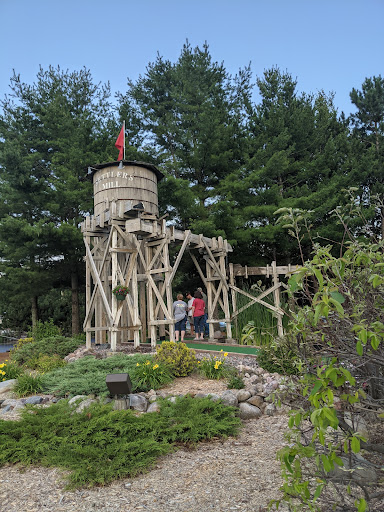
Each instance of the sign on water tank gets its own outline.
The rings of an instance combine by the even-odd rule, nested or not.
[[[94,182],[94,186],[101,190],[118,187],[122,185],[121,180],[128,181],[134,181],[134,176],[126,172],[118,171],[110,171],[104,173],[97,178]],[[111,181],[114,177],[117,181]]]

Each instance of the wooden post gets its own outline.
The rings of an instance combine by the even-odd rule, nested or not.
[[[117,259],[118,253],[115,251],[113,251],[111,256],[112,264],[112,282],[111,280],[112,291],[117,285],[117,267],[118,263]],[[110,343],[112,351],[116,351],[117,345],[117,332],[115,326],[116,325],[112,325],[109,332],[110,336]],[[112,292],[112,298],[111,311],[113,320],[116,316],[117,310],[117,300],[114,294]],[[117,248],[117,232],[112,225],[113,234],[112,232],[112,249]]]
[[[218,237],[218,245],[221,250],[219,258],[219,265],[221,272],[222,276],[226,279],[221,278],[223,282],[222,291],[223,295],[224,311],[226,327],[227,339],[232,340],[232,334],[231,319],[229,303],[228,296],[228,286],[227,282],[225,261],[224,252],[224,246],[222,237]]]
[[[146,267],[145,272],[148,278],[146,286],[147,286],[147,307],[149,326],[150,324],[149,330],[150,332],[151,346],[154,351],[156,348],[156,327],[153,323],[154,319],[155,321],[154,314],[154,300],[152,287],[149,281],[150,275],[150,271]],[[145,255],[147,267],[148,267],[150,261],[151,261],[152,249],[150,246],[146,245],[145,248]]]
[[[235,285],[235,281],[233,265],[231,262],[229,265],[229,280],[231,288],[232,306],[233,315],[235,324],[235,329],[238,336],[238,326],[237,307],[237,302],[236,291],[231,287]]]
[[[278,312],[276,312],[277,322],[278,336],[280,337],[284,336],[284,332],[282,319],[282,315]],[[273,281],[274,285],[278,285],[279,284],[279,280],[277,271],[276,266],[276,261],[272,261],[272,267]],[[276,308],[280,308],[280,289],[278,286],[274,291],[273,293],[274,297],[274,303]]]
[[[87,254],[86,259],[86,312],[90,308],[91,290],[91,276],[89,258]],[[91,315],[89,315],[86,324],[86,346],[88,349],[91,348],[91,344],[92,334],[90,330],[91,326]],[[86,240],[89,246],[90,242],[90,237],[86,235]]]
[[[145,282],[140,282],[139,286],[140,298],[140,308],[141,330],[141,343],[146,343],[147,335],[146,309],[146,298],[145,293],[146,295],[145,286]]]
[[[212,275],[212,271],[211,267],[208,262],[207,260],[206,262],[206,275],[207,279],[206,279],[208,310],[208,319],[209,333],[209,337],[210,339],[214,339],[214,326],[212,322],[213,318],[212,298],[213,296],[213,285],[211,279]]]

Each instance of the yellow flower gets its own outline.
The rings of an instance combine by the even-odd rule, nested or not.
[[[151,362],[147,360],[146,363],[146,365],[149,365],[150,363]]]
[[[156,363],[153,367],[154,370],[158,368],[160,366],[157,364]]]
[[[224,352],[224,357],[227,357],[228,355],[227,351],[225,354]]]
[[[139,364],[138,362],[136,365],[137,367],[141,365]]]

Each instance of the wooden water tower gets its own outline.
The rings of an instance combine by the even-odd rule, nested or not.
[[[148,335],[154,350],[159,335],[164,335],[168,327],[169,340],[174,340],[174,328],[172,283],[183,255],[188,252],[207,291],[207,305],[209,337],[214,338],[214,324],[221,320],[225,322],[227,341],[232,339],[231,321],[236,321],[237,315],[256,301],[274,312],[278,320],[278,334],[283,335],[282,319],[284,312],[280,306],[280,274],[289,275],[297,270],[298,266],[278,267],[274,261],[271,267],[243,267],[227,263],[228,252],[233,252],[230,244],[221,237],[209,238],[186,231],[177,230],[172,226],[167,226],[164,219],[159,218],[157,184],[164,176],[153,164],[124,160],[97,165],[88,168],[87,179],[92,180],[94,188],[94,214],[86,217],[81,226],[86,250],[86,311],[84,323],[87,347],[91,347],[92,334],[97,343],[110,342],[112,350],[116,350],[118,344],[133,340],[135,348],[146,341]],[[248,275],[262,275],[273,278],[273,286],[255,297],[235,286],[236,275],[248,279]],[[128,295],[120,302],[111,291],[117,286],[125,285],[128,289]],[[238,309],[236,305],[238,293],[249,298],[250,303]],[[180,247],[171,265],[169,256],[169,244]],[[269,304],[262,299],[273,293],[274,305]],[[231,294],[232,314],[230,306],[229,294]]]
[[[85,218],[82,229],[86,251],[86,311],[84,325],[87,347],[91,346],[92,334],[97,343],[109,342],[114,351],[118,344],[133,340],[135,348],[149,337],[155,349],[159,331],[160,337],[168,329],[169,339],[174,341],[174,328],[172,282],[184,253],[188,251],[206,289],[209,331],[211,339],[214,333],[214,323],[218,322],[218,311],[222,311],[221,318],[226,323],[227,338],[232,339],[226,258],[231,249],[230,245],[220,237],[216,239],[193,234],[189,230],[181,231],[171,226],[167,227],[164,219],[159,218],[157,182],[164,176],[153,164],[122,160],[88,167],[87,179],[92,179],[94,188],[94,214]],[[111,291],[118,285],[128,286],[129,292],[124,300],[118,300]],[[180,245],[179,250],[171,266],[169,255],[169,244]],[[199,252],[199,262],[194,249]],[[205,269],[200,264],[203,257]]]

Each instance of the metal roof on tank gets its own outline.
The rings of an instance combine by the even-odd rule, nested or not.
[[[85,168],[86,173],[87,173],[84,179],[92,179],[94,172],[95,172],[106,167],[117,166],[122,162],[124,166],[129,165],[147,168],[156,174],[157,178],[159,182],[165,175],[160,171],[158,169],[155,165],[149,163],[137,161],[122,160],[124,161],[116,161],[98,164]]]

